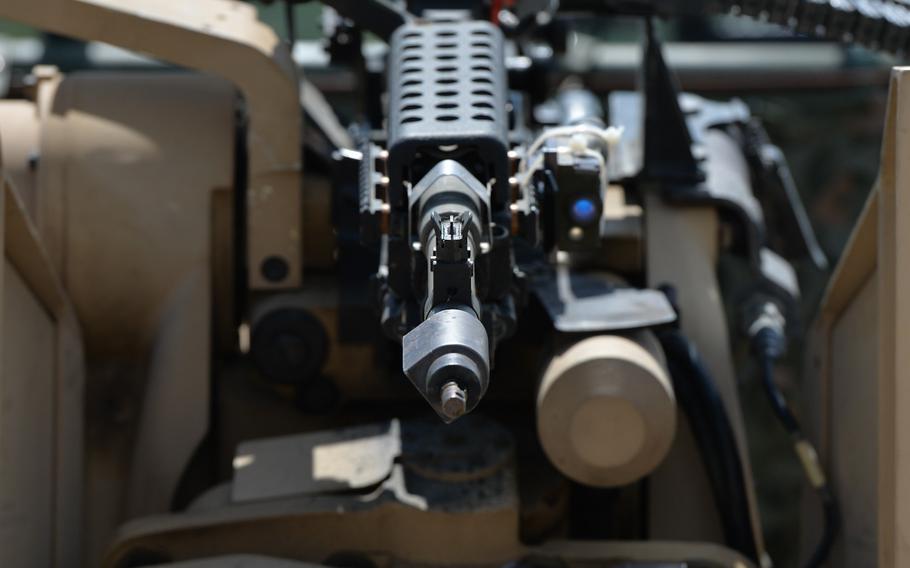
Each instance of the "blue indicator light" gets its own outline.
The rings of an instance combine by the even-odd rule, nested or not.
[[[589,223],[595,220],[597,213],[597,208],[595,204],[592,200],[585,198],[580,198],[573,203],[571,209],[571,214],[572,218],[576,223],[583,224]]]

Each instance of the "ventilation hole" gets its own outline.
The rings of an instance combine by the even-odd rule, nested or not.
[[[480,53],[472,54],[472,59],[479,60],[483,60],[492,61],[492,56],[488,53],[483,52],[485,53]]]
[[[435,93],[437,97],[452,97],[457,96],[458,92],[454,90],[442,90]]]
[[[458,82],[458,79],[448,77],[450,78],[440,78],[436,79],[436,83],[440,85],[447,85],[454,84]]]
[[[436,44],[436,48],[439,49],[453,49],[457,47],[457,44],[453,42],[444,42]]]
[[[449,61],[453,60],[457,58],[457,54],[439,54],[436,56],[436,60],[441,61]]]
[[[411,51],[420,49],[423,46],[419,43],[407,43],[402,46],[402,51]]]
[[[421,60],[421,56],[419,55],[411,55],[404,57],[401,61],[402,63],[417,62]]]
[[[400,121],[401,124],[420,122],[423,118],[418,115],[413,115],[402,118]]]
[[[401,83],[401,87],[417,86],[421,84],[423,82],[419,79],[413,78],[405,81]]]
[[[421,69],[417,67],[410,67],[402,70],[402,74],[411,74],[418,73],[422,70]]]
[[[436,68],[436,71],[442,73],[450,73],[458,71],[456,66],[449,65],[447,66],[441,66]]]
[[[471,33],[472,36],[483,37],[489,37],[489,32],[488,30],[480,29],[476,29],[478,30],[473,30]]]
[[[471,67],[473,71],[481,72],[485,72],[492,73],[492,67],[486,64],[479,64]]]
[[[471,94],[476,96],[480,96],[493,97],[493,93],[489,90],[485,89],[476,89],[472,91],[471,90]]]
[[[475,108],[481,108],[492,109],[495,107],[491,103],[483,101],[476,101],[471,104]]]
[[[472,82],[476,84],[483,84],[492,85],[493,81],[488,77],[482,76],[478,77],[476,77],[472,78]]]
[[[411,31],[406,33],[402,36],[403,38],[404,39],[412,39],[419,38],[421,37],[421,33],[417,31]]]
[[[458,104],[453,102],[443,102],[435,105],[437,109],[445,110],[457,108]]]
[[[489,122],[493,122],[494,120],[495,119],[491,116],[486,114],[476,114],[472,116],[472,119],[482,121]]]
[[[488,49],[492,49],[492,45],[488,42],[486,41],[477,41],[470,43],[471,47],[478,48]]]
[[[444,31],[439,31],[436,35],[443,38],[454,37],[457,35],[455,31],[449,30],[442,30]]]
[[[401,108],[402,113],[403,112],[414,111],[422,109],[423,107],[421,104],[413,103],[405,105],[404,104]]]
[[[437,115],[436,120],[443,122],[450,122],[454,121],[458,119],[458,116],[453,114],[443,114],[438,116]]]
[[[419,91],[408,91],[410,92],[403,93],[401,96],[402,99],[406,99],[415,98],[422,96],[422,93]]]

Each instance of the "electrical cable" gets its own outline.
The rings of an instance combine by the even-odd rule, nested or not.
[[[810,484],[817,494],[822,506],[823,527],[820,539],[807,563],[805,568],[817,568],[823,566],[828,558],[839,531],[840,516],[838,503],[828,483],[819,458],[814,447],[803,434],[798,420],[792,411],[784,395],[774,381],[774,371],[775,363],[784,353],[786,346],[783,322],[783,318],[775,305],[769,301],[763,307],[762,313],[758,316],[749,328],[753,351],[760,369],[761,382],[766,395],[777,418],[789,434],[805,475]]]
[[[714,381],[691,342],[676,327],[667,327],[656,332],[664,351],[676,395],[694,436],[707,472],[712,493],[719,513],[726,545],[758,563],[758,545],[756,541],[740,450],[725,406]]]

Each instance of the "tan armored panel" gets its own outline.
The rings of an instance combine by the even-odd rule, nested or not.
[[[545,452],[556,467],[570,478],[588,485],[606,487],[628,484],[650,473],[666,455],[674,436],[676,424],[676,405],[671,383],[663,366],[660,352],[653,335],[642,333],[633,338],[611,335],[590,337],[575,344],[554,358],[546,368],[539,388],[537,402],[537,421],[539,436]]]
[[[252,288],[294,288],[301,283],[302,237],[301,226],[301,115],[297,74],[286,46],[267,25],[258,20],[255,8],[243,2],[228,0],[196,0],[190,3],[179,0],[31,0],[27,2],[0,2],[0,17],[47,31],[90,41],[102,41],[184,67],[221,77],[237,87],[243,95],[249,119],[247,147],[249,153],[248,206],[247,211],[249,282]],[[270,280],[259,269],[267,259],[279,259],[287,264],[284,277]]]
[[[906,198],[910,187],[910,68],[896,68],[892,72],[878,183],[873,190],[827,287],[811,337],[805,392],[812,413],[808,417],[819,443],[820,453],[841,508],[841,538],[834,547],[832,568],[859,566],[901,567],[910,565],[910,427],[910,349],[910,304],[906,300],[910,282],[910,201]],[[806,516],[805,549],[809,550],[818,529],[816,516]],[[818,506],[812,501],[806,507]]]
[[[219,259],[230,259],[233,252],[229,229],[220,229],[233,215],[236,92],[226,81],[183,72],[84,73],[40,79],[37,91],[37,136],[13,138],[2,150],[10,165],[10,177],[35,183],[17,191],[27,203],[51,265],[58,272],[84,333],[89,369],[87,383],[94,393],[109,388],[111,404],[120,409],[118,427],[111,427],[106,413],[90,413],[87,422],[92,436],[86,453],[89,474],[86,493],[93,506],[87,518],[85,541],[91,555],[98,554],[123,516],[167,510],[180,476],[208,425],[212,299],[231,279],[231,268]],[[0,103],[0,118],[16,118],[5,123],[2,133],[31,132],[26,105],[23,109]],[[34,146],[37,170],[32,174],[25,159]]]
[[[84,325],[89,347],[129,356],[144,352],[178,286],[194,271],[207,268],[211,252],[212,192],[219,189],[230,191],[234,183],[234,92],[226,82],[198,75],[178,72],[153,74],[79,73],[65,77],[52,95],[42,124],[38,186],[38,223],[52,259],[56,262]]]
[[[82,544],[84,363],[80,329],[59,277],[54,270],[18,189],[13,188],[13,170],[0,172],[0,238],[5,252],[0,267],[0,433],[0,566],[31,566],[76,565]]]
[[[12,185],[19,194],[30,216],[34,219],[36,212],[36,183],[35,166],[38,158],[40,125],[36,105],[30,101],[20,100],[3,100],[0,104],[0,148],[2,148],[3,170],[5,175],[9,177]]]

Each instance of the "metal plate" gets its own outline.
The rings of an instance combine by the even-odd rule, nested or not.
[[[621,287],[604,276],[597,274],[574,274],[561,266],[556,273],[535,278],[533,285],[535,293],[547,311],[558,331],[586,333],[640,328],[669,323],[676,319],[675,312],[663,293],[656,290]]]
[[[358,427],[250,441],[239,446],[234,458],[234,480],[231,499],[237,503],[300,495],[307,495],[337,491],[367,488],[379,484],[390,475],[395,460],[401,453],[400,423],[396,420]]]

